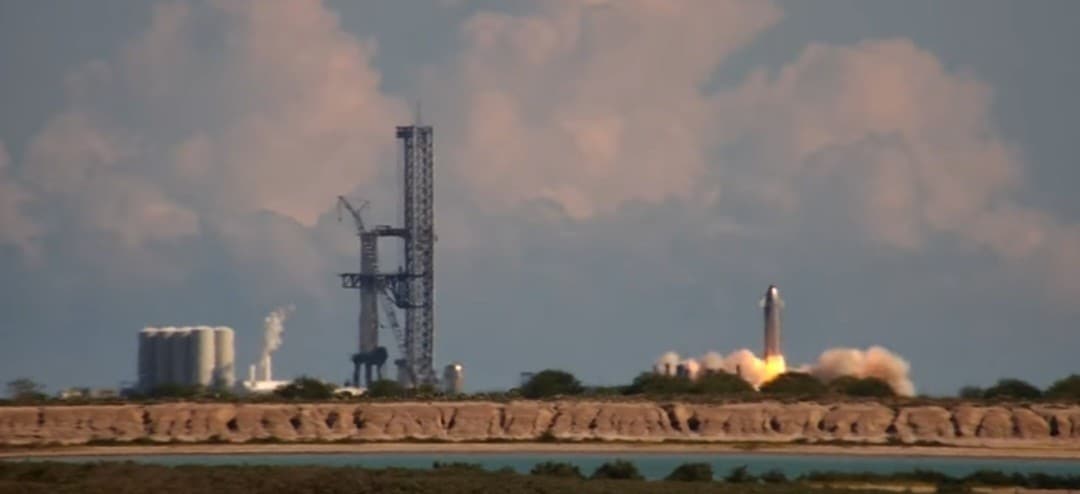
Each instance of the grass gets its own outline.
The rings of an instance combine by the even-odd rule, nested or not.
[[[221,494],[245,493],[396,493],[400,494],[423,493],[583,493],[699,493],[728,494],[750,492],[769,494],[790,494],[806,492],[808,485],[794,482],[765,484],[729,483],[710,481],[693,482],[595,478],[587,480],[573,475],[523,474],[507,470],[487,471],[474,465],[441,464],[431,470],[387,469],[367,469],[351,467],[289,466],[186,466],[170,467],[122,462],[85,463],[29,462],[0,462],[0,493],[72,493],[89,494],[123,492],[128,494],[210,492]],[[865,490],[825,488],[812,490],[819,494],[873,492]]]
[[[171,467],[124,462],[74,463],[58,462],[0,462],[0,493],[167,493],[212,492],[223,494],[242,493],[365,493],[388,492],[401,494],[422,493],[613,493],[742,493],[783,494],[809,492],[824,494],[838,493],[881,492],[873,487],[928,486],[939,492],[971,492],[972,487],[1021,487],[1037,489],[1080,489],[1080,475],[1008,474],[998,471],[981,471],[962,477],[952,477],[939,472],[920,470],[887,474],[832,472],[813,472],[790,480],[779,472],[769,472],[759,477],[748,473],[744,466],[716,475],[724,480],[717,481],[709,464],[689,463],[678,466],[663,480],[648,481],[640,479],[633,463],[615,461],[604,464],[588,477],[569,464],[547,463],[537,465],[529,475],[505,468],[489,472],[479,464],[435,462],[429,470],[392,468],[368,469],[354,467],[233,465],[225,466],[190,465]]]

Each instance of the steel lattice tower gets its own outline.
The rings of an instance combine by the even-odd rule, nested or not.
[[[406,281],[405,294],[406,304],[405,345],[405,358],[416,384],[433,384],[438,380],[434,368],[434,253],[434,179],[433,130],[431,126],[411,125],[396,127],[396,137],[402,141],[404,168],[404,196],[405,268]]]

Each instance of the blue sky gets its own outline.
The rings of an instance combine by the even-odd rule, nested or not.
[[[276,375],[310,374],[339,382],[349,373],[347,355],[355,343],[356,295],[337,288],[335,273],[355,266],[354,238],[332,211],[338,193],[373,200],[373,220],[390,221],[396,213],[393,126],[409,120],[418,99],[437,139],[437,361],[462,360],[470,390],[510,386],[520,371],[560,366],[595,384],[625,382],[668,349],[689,355],[762,346],[757,298],[769,283],[779,284],[788,301],[783,346],[790,363],[812,362],[827,347],[883,345],[909,360],[919,391],[938,394],[1012,375],[1043,385],[1074,371],[1080,284],[1080,204],[1075,195],[1079,72],[1076,2],[930,1],[430,2],[19,2],[0,7],[0,379],[33,376],[50,386],[111,385],[134,377],[135,333],[144,326],[211,324],[237,328],[238,363],[249,362],[258,351],[262,317],[279,304],[296,305],[275,360]]]

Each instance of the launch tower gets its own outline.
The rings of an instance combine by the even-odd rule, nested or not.
[[[365,231],[358,209],[353,209],[343,197],[338,204],[344,204],[355,217],[361,241],[361,273],[341,273],[342,287],[352,289],[359,289],[361,293],[360,330],[360,352],[352,356],[354,365],[353,382],[358,383],[362,366],[368,385],[372,381],[371,371],[374,366],[379,375],[387,357],[385,348],[378,346],[378,294],[382,293],[389,304],[383,308],[389,324],[397,336],[401,358],[398,362],[399,380],[410,385],[437,383],[438,377],[434,369],[434,242],[434,184],[433,127],[416,124],[396,127],[396,137],[402,144],[404,226],[400,228],[383,225]],[[396,273],[379,273],[377,266],[377,239],[384,236],[399,237],[404,240],[404,266]],[[404,335],[399,334],[395,312],[391,305],[405,312]]]

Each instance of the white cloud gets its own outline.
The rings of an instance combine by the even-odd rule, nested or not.
[[[1072,287],[1077,228],[1010,199],[1022,183],[1023,164],[992,124],[990,87],[969,73],[950,69],[908,40],[871,40],[847,46],[813,44],[774,74],[760,69],[736,87],[704,92],[725,60],[779,20],[780,10],[770,2],[736,0],[664,1],[535,2],[524,15],[481,10],[461,25],[461,49],[441,65],[427,68],[425,104],[439,121],[439,177],[491,214],[538,210],[520,206],[538,200],[557,205],[571,218],[586,223],[632,203],[656,205],[673,200],[722,210],[714,227],[707,218],[686,228],[706,227],[748,235],[762,228],[737,213],[751,208],[813,221],[818,203],[878,244],[910,252],[925,249],[932,235],[948,234],[1038,272],[1056,287]],[[330,242],[328,229],[315,227],[337,196],[360,188],[385,197],[395,153],[392,126],[409,119],[403,102],[380,89],[380,73],[372,66],[377,43],[344,32],[335,14],[318,1],[170,3],[158,7],[147,31],[113,59],[91,61],[67,79],[71,104],[33,140],[15,183],[25,183],[3,198],[4,241],[25,246],[41,229],[18,212],[29,198],[62,206],[63,214],[45,214],[115,238],[132,250],[204,233],[207,225],[235,230],[225,243],[238,252],[268,249],[267,238],[307,234],[313,238],[282,243]],[[315,254],[289,255],[286,249],[270,249],[294,273],[324,269]],[[234,223],[268,210],[297,228],[241,227]],[[491,227],[484,232],[445,232],[444,239],[462,247],[493,240]],[[457,214],[456,230],[476,223]]]
[[[494,207],[535,199],[552,199],[574,218],[585,219],[613,210],[626,201],[639,200],[653,203],[689,195],[705,172],[709,133],[707,126],[708,100],[702,89],[723,59],[777,20],[780,12],[769,2],[707,0],[695,1],[556,2],[540,4],[537,11],[524,16],[481,11],[462,26],[463,52],[431,77],[430,91],[440,96],[448,117],[463,123],[448,129],[455,145],[446,152],[473,191]]]
[[[1023,183],[1023,162],[992,124],[990,87],[966,72],[946,69],[935,56],[904,40],[868,40],[851,46],[811,45],[795,60],[772,75],[756,71],[737,89],[717,95],[715,115],[727,144],[750,158],[740,163],[726,163],[721,179],[744,187],[743,200],[791,213],[813,204],[831,201],[838,207],[817,210],[817,214],[842,214],[878,244],[908,251],[924,250],[929,234],[948,234],[971,246],[987,248],[1005,260],[1027,267],[1056,290],[1063,289],[1061,271],[1076,274],[1074,227],[1062,225],[1048,213],[1021,206],[1013,198]],[[803,210],[799,220],[822,221]],[[1080,294],[1080,283],[1072,282],[1068,290]]]
[[[29,191],[21,184],[15,181],[9,172],[11,161],[3,142],[0,142],[0,245],[8,244],[17,246],[26,255],[33,257],[37,255],[36,247],[33,243],[33,239],[40,233],[40,228],[23,212],[23,207],[32,197]]]
[[[242,252],[275,252],[275,262],[312,268],[312,256],[290,255],[281,249],[270,249],[257,225],[237,226],[235,221],[266,210],[310,228],[333,204],[335,196],[375,182],[380,169],[393,165],[393,125],[405,119],[404,104],[380,92],[380,74],[372,65],[376,42],[358,39],[342,30],[336,15],[318,2],[274,1],[170,3],[157,6],[148,29],[114,58],[89,62],[68,76],[69,108],[51,119],[29,146],[20,174],[51,210],[43,215],[56,233],[62,230],[111,235],[123,247],[135,250],[153,248],[151,244],[199,234],[204,223],[217,228],[229,218],[228,246]],[[279,240],[282,234],[266,232]]]

